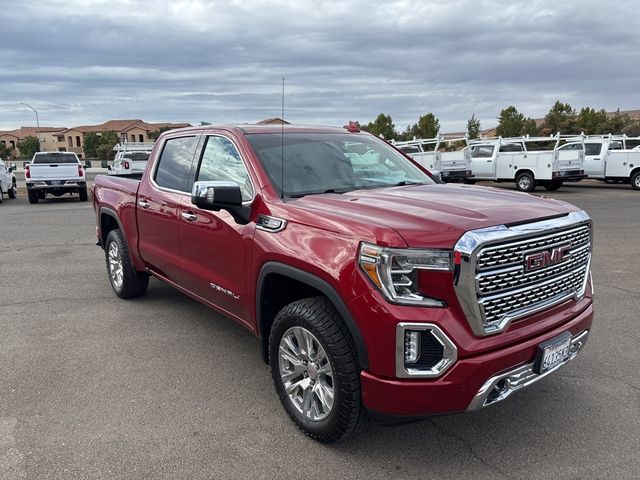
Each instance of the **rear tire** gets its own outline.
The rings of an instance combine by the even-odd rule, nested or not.
[[[300,430],[308,436],[322,443],[330,443],[344,440],[356,433],[366,423],[366,413],[361,401],[360,371],[356,360],[354,344],[349,332],[332,303],[326,297],[313,297],[293,302],[285,307],[276,315],[269,338],[269,356],[272,376],[276,390],[282,404],[290,417]]]
[[[39,199],[38,196],[37,192],[34,190],[28,190],[27,193],[28,193],[28,197],[29,203],[33,204],[37,204]]]
[[[79,197],[80,201],[87,201],[88,199],[88,194],[86,186],[85,188],[80,190],[79,193]]]
[[[551,183],[546,183],[544,186],[545,189],[549,191],[554,191],[559,189],[563,184],[563,182],[549,182]]]
[[[630,182],[632,188],[636,190],[640,190],[640,171],[638,171],[631,177]]]
[[[527,192],[531,192],[535,189],[536,183],[535,185],[535,180],[532,174],[528,172],[523,172],[517,176],[516,181],[516,188],[520,191]]]
[[[109,232],[105,244],[105,255],[108,274],[111,285],[115,293],[121,298],[125,299],[137,297],[145,293],[148,287],[149,279],[149,275],[145,272],[139,272],[133,267],[124,237],[119,229],[115,229]]]
[[[8,192],[8,195],[10,199],[15,199],[17,195],[17,187],[15,182],[13,182],[11,187]]]

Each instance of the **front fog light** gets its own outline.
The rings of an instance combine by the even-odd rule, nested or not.
[[[407,330],[405,331],[404,352],[405,364],[412,364],[416,362],[419,357],[420,345],[420,332]]]

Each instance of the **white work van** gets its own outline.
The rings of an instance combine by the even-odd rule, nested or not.
[[[601,180],[609,183],[618,182],[629,183],[635,190],[640,190],[640,146],[635,146],[640,138],[632,137],[608,135],[609,136],[590,136],[570,137],[566,138],[567,143],[559,147],[560,151],[578,150],[584,144],[585,159],[584,164],[585,173],[590,178]]]
[[[108,168],[108,173],[112,175],[134,175],[143,173],[152,150],[154,146],[154,142],[126,142],[116,145],[113,149],[116,153],[113,164]]]
[[[0,159],[0,203],[2,203],[4,194],[7,194],[9,199],[15,199],[17,195],[16,180],[15,176],[12,172],[14,168],[12,166],[8,167],[2,159]]]
[[[464,150],[452,151],[444,151],[444,148],[459,142],[463,142],[467,143],[467,137],[446,138],[439,134],[436,138],[428,139],[414,139],[409,141],[395,142],[391,142],[394,146],[417,162],[435,176],[448,183],[453,182],[463,182],[472,177],[470,161],[465,155]]]
[[[511,138],[494,137],[489,139],[471,140],[465,152],[471,163],[471,168],[474,179],[466,183],[472,183],[476,180],[490,180],[500,182],[515,182],[518,190],[529,192],[533,191],[536,186],[543,186],[548,190],[555,190],[561,187],[565,181],[576,181],[587,177],[584,173],[584,149],[559,149],[560,135],[549,137],[531,137],[527,136]]]

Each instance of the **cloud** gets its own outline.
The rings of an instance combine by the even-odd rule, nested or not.
[[[429,111],[437,114],[444,130],[463,130],[472,112],[489,128],[502,108],[512,104],[528,116],[543,116],[557,98],[579,107],[636,109],[640,67],[636,50],[640,40],[640,25],[633,2],[618,2],[615,14],[602,14],[602,4],[593,0],[560,2],[544,1],[499,2],[460,0],[439,3],[407,0],[368,2],[362,0],[342,1],[216,1],[190,0],[167,2],[156,0],[27,0],[11,6],[0,33],[0,53],[3,59],[0,129],[33,124],[33,113],[18,103],[26,101],[38,109],[42,124],[71,126],[120,118],[142,118],[148,121],[176,121],[251,122],[280,114],[281,78],[286,77],[286,117],[295,122],[340,125],[351,119],[367,122],[381,112],[390,114],[400,129]]]

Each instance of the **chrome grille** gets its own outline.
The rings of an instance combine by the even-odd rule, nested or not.
[[[570,244],[572,248],[590,242],[590,229],[588,225],[584,225],[576,228],[552,234],[503,245],[498,245],[485,248],[480,251],[477,257],[477,270],[484,270],[501,266],[515,265],[523,261],[525,253],[560,245]]]
[[[577,299],[583,297],[587,282],[591,258],[591,222],[586,212],[575,212],[563,217],[510,227],[503,226],[471,231],[464,235],[456,245],[455,250],[461,253],[462,261],[458,278],[455,287],[458,298],[474,332],[479,335],[487,335],[502,331],[513,321],[551,307],[571,298]],[[547,260],[544,267],[527,270],[525,259],[531,254],[545,253]],[[553,250],[565,252],[566,258],[554,259],[551,255]]]

